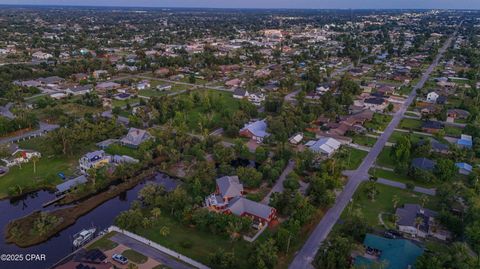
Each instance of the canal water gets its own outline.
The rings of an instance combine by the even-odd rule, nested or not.
[[[54,193],[50,193],[46,191],[40,191],[28,195],[19,200],[0,200],[0,254],[46,254],[46,261],[40,262],[8,262],[0,261],[0,269],[39,269],[48,268],[70,253],[74,251],[72,243],[72,236],[84,228],[97,227],[97,231],[102,230],[112,225],[115,217],[122,211],[129,209],[131,202],[135,200],[140,189],[149,181],[154,182],[163,181],[169,176],[162,174],[158,174],[155,178],[150,180],[146,180],[140,183],[135,187],[104,203],[80,218],[71,226],[57,234],[48,241],[38,245],[26,248],[20,248],[13,244],[5,243],[4,228],[11,220],[22,217],[42,208],[42,204],[55,198]],[[46,210],[52,210],[60,208],[52,205],[44,209]]]

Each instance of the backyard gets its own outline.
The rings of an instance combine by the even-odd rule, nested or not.
[[[237,268],[249,268],[247,263],[249,246],[247,242],[242,240],[238,241],[233,241],[228,238],[222,237],[198,230],[193,227],[187,227],[168,217],[163,215],[160,219],[157,224],[150,228],[146,229],[141,228],[135,232],[141,236],[142,236],[180,253],[200,262],[204,264],[209,264],[209,256],[219,249],[222,249],[228,252],[232,251],[234,252]],[[167,226],[169,233],[165,235],[160,234],[160,229]]]
[[[394,209],[392,197],[396,195],[398,198],[398,207],[400,207],[406,203],[414,203],[421,204],[421,194],[416,193],[408,190],[404,190],[393,187],[382,185],[377,183],[376,186],[378,192],[373,201],[369,199],[366,192],[367,188],[367,183],[363,183],[358,189],[353,197],[353,201],[342,214],[344,218],[351,206],[355,209],[359,208],[362,212],[369,226],[374,227],[379,227],[380,225],[378,215],[383,212],[392,214],[394,213]],[[425,207],[433,210],[437,209],[438,198],[429,196]]]

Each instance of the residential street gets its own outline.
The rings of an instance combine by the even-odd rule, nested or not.
[[[453,38],[456,34],[456,31],[445,43],[432,63],[424,73],[421,79],[412,90],[407,99],[400,109],[396,112],[392,120],[360,165],[357,170],[351,171],[345,171],[344,175],[348,176],[348,182],[342,192],[338,197],[334,205],[330,208],[307,240],[302,248],[296,255],[289,268],[293,269],[302,268],[312,268],[311,264],[321,244],[327,237],[343,211],[351,200],[358,186],[369,178],[368,171],[374,165],[375,161],[388,140],[403,117],[407,109],[416,97],[417,89],[422,88],[432,72],[435,69],[444,53],[451,43]]]
[[[154,248],[147,245],[127,236],[120,233],[118,233],[111,237],[111,241],[122,244],[140,253],[160,262],[169,268],[190,269],[194,267],[192,267],[184,263],[179,261],[175,258]]]

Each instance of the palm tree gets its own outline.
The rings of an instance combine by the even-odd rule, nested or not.
[[[392,200],[392,202],[394,210],[395,211],[398,205],[399,201],[399,199],[397,195],[393,195]]]
[[[165,226],[162,226],[160,230],[160,234],[165,237],[165,236],[169,235],[170,231],[169,227]]]
[[[33,155],[31,158],[32,163],[33,161],[33,168],[35,175],[36,173],[36,164],[39,160],[40,159],[38,155],[34,154],[36,155]]]
[[[418,234],[420,225],[423,223],[423,218],[421,217],[416,217],[415,220],[415,225],[417,230],[417,234]]]
[[[150,218],[144,217],[142,221],[142,225],[145,229],[151,226],[152,224],[151,220],[149,219]]]
[[[429,201],[429,199],[426,195],[422,195],[420,198],[422,208],[424,208],[425,204]]]
[[[151,212],[152,217],[156,220],[158,220],[158,219],[161,215],[161,209],[157,207],[156,207],[152,209]]]
[[[392,220],[395,226],[396,226],[396,225],[400,218],[397,214],[393,214],[392,216]]]

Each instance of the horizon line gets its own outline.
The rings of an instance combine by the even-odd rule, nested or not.
[[[202,9],[225,10],[332,10],[332,11],[336,10],[369,11],[367,10],[376,11],[429,11],[433,10],[446,11],[480,11],[480,9],[454,8],[313,8],[305,7],[301,8],[285,7],[273,7],[269,8],[265,7],[218,7],[196,6],[183,7],[181,6],[137,6],[115,5],[99,5],[65,4],[37,4],[34,3],[30,4],[0,4],[0,6],[17,7],[70,7],[75,8],[79,7],[92,8],[136,8],[159,9]]]

